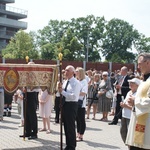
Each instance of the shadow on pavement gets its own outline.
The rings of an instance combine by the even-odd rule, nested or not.
[[[52,141],[52,142],[38,138],[39,139],[33,140],[31,141],[31,140],[27,142],[40,142],[42,145],[43,146],[34,147],[20,148],[11,148],[13,149],[9,148],[8,149],[6,148],[2,150],[56,150],[60,149],[60,142],[56,142]],[[64,145],[63,148],[65,147]]]
[[[86,141],[84,140],[85,143],[87,143],[87,145],[91,146],[91,147],[99,149],[100,147],[101,149],[103,148],[107,149],[105,148],[111,149],[115,149],[113,150],[120,149],[120,147],[115,146],[107,144],[103,144],[90,141]]]

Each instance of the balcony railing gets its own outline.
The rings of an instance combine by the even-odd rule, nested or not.
[[[15,0],[0,0],[1,3],[15,3]]]
[[[0,8],[1,12],[2,10],[7,11],[8,11],[20,14],[27,15],[28,15],[28,11],[26,10],[21,9],[9,6],[1,4],[0,3]]]
[[[19,29],[27,29],[27,23],[22,21],[15,20],[6,18],[0,17],[0,25],[2,26],[14,28]]]
[[[3,36],[13,36],[17,33],[15,31],[5,30],[7,31],[1,30],[0,31],[0,35]]]

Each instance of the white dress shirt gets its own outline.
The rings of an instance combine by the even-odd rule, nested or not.
[[[65,89],[64,91],[67,82],[68,80],[67,80],[63,83],[63,87],[61,88],[63,88],[62,95],[66,98],[65,101],[68,102],[78,102],[80,92],[81,88],[81,84],[80,83],[76,78],[72,77],[73,78],[69,79],[69,81],[66,92]]]

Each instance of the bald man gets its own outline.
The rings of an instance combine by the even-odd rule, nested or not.
[[[59,92],[63,95],[64,99],[63,110],[63,114],[64,128],[66,139],[66,145],[65,150],[75,150],[76,146],[76,135],[75,124],[77,113],[78,105],[78,101],[81,88],[81,85],[78,80],[74,77],[75,69],[73,66],[70,65],[66,67],[65,71],[66,81],[62,84],[64,85],[59,84],[58,88]]]

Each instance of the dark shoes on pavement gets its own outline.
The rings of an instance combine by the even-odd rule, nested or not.
[[[11,113],[12,112],[8,111],[8,115],[6,116],[11,117]]]
[[[5,116],[11,117],[11,111],[7,111],[9,112],[5,112],[4,111],[3,116]]]
[[[3,116],[6,116],[7,115],[5,111],[3,114]]]
[[[24,137],[24,135],[19,135],[19,137],[22,137],[20,138]],[[26,138],[27,137],[31,137],[29,135],[25,135]]]
[[[28,137],[28,140],[37,139],[38,138],[37,135],[32,136],[26,135],[25,136],[26,137]],[[18,137],[25,137],[23,136],[25,135],[21,135]]]
[[[117,122],[113,121],[109,123],[107,124],[109,125],[117,125]]]
[[[37,139],[38,138],[36,134],[35,136],[32,136],[28,137],[28,140]]]

